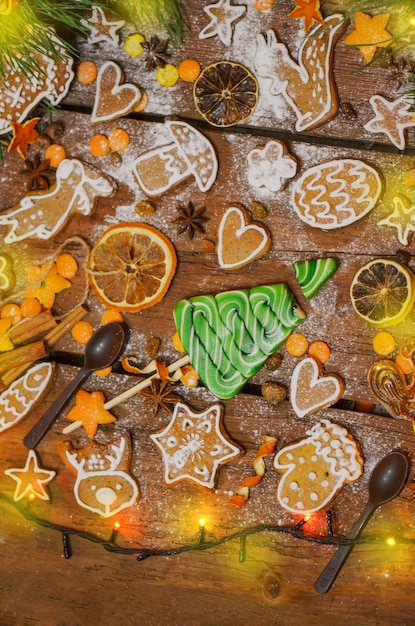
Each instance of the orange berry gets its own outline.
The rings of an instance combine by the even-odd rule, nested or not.
[[[173,347],[179,352],[185,352],[184,348],[180,339],[178,332],[176,331],[173,336],[172,339]]]
[[[147,108],[149,101],[148,93],[142,90],[142,95],[140,99],[134,108],[134,112],[140,112],[144,111]]]
[[[310,345],[308,351],[309,356],[317,359],[321,364],[325,364],[329,360],[331,353],[331,351],[327,343],[320,341],[313,341]]]
[[[96,64],[92,61],[82,61],[79,65],[77,69],[77,77],[78,81],[82,84],[88,85],[93,83],[96,79],[97,75],[97,68]]]
[[[113,309],[107,309],[102,313],[101,320],[102,325],[104,325],[113,322],[118,322],[122,324],[124,322],[123,317],[120,311]]]
[[[396,341],[391,333],[387,331],[379,331],[374,337],[372,342],[374,351],[381,356],[388,356],[392,354],[395,350],[397,346]]]
[[[285,345],[287,351],[291,356],[300,357],[304,355],[307,351],[309,344],[307,338],[303,334],[299,333],[292,333],[287,339]]]
[[[411,357],[406,356],[400,352],[395,359],[395,364],[401,371],[404,375],[408,375],[413,374],[415,370],[415,366],[413,361]]]
[[[22,302],[20,306],[21,311],[23,318],[31,317],[37,315],[41,312],[42,308],[40,301],[34,297],[29,298],[25,298]]]
[[[190,388],[194,388],[198,386],[199,377],[195,369],[191,365],[187,365],[181,368],[182,374],[181,380],[184,385]]]
[[[112,369],[112,366],[108,366],[108,367],[93,371],[94,375],[102,377],[106,377],[107,376],[111,373]]]
[[[201,67],[198,61],[194,59],[185,59],[179,64],[178,69],[180,78],[186,82],[191,82],[195,81],[198,77],[201,71]]]
[[[110,150],[109,141],[105,135],[98,133],[91,137],[89,146],[90,152],[93,156],[100,157],[106,156]]]
[[[57,168],[62,161],[66,158],[66,152],[63,146],[55,143],[50,145],[45,151],[45,159],[48,159],[52,167]]]
[[[11,318],[12,325],[18,323],[22,318],[22,314],[21,309],[19,305],[15,303],[7,303],[1,308],[0,315],[1,319]]]
[[[110,149],[116,152],[121,152],[125,150],[129,146],[130,138],[128,132],[121,128],[115,128],[110,132],[108,137],[109,145]]]
[[[83,320],[79,320],[81,321],[76,322],[71,331],[72,336],[74,340],[78,343],[82,344],[86,344],[92,336],[94,332],[93,328],[90,322]]]
[[[56,261],[56,268],[59,275],[67,279],[73,279],[77,273],[78,269],[78,264],[74,256],[68,253],[63,253],[59,255]]]

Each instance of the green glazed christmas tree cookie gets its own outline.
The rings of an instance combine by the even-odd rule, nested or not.
[[[292,268],[299,283],[303,293],[307,299],[311,299],[334,273],[338,266],[337,260],[333,258],[322,258],[318,259],[298,261],[293,264]]]

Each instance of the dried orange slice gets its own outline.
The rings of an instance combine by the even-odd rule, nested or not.
[[[124,223],[109,228],[97,242],[91,251],[89,259],[89,271],[90,283],[100,300],[108,307],[123,311],[135,312],[153,306],[162,300],[169,287],[177,266],[176,252],[170,240],[162,233],[150,225],[138,223]]]
[[[241,123],[248,119],[255,109],[258,102],[258,82],[252,73],[243,65],[230,61],[222,61],[211,64],[204,69],[194,83],[193,95],[196,108],[202,117],[212,125],[220,127],[226,127]]]
[[[410,311],[415,301],[415,277],[410,269],[393,260],[383,259],[376,259],[363,266],[356,272],[350,288],[350,295],[353,308],[360,317],[373,326],[380,328],[397,324],[404,320]]]

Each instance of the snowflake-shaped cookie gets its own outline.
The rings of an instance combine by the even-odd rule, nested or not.
[[[231,0],[220,0],[215,4],[209,5],[203,9],[211,20],[203,29],[199,34],[199,39],[206,39],[217,35],[223,44],[227,46],[231,45],[233,33],[234,23],[241,18],[248,8],[244,5],[235,5],[231,4]]]
[[[183,403],[178,402],[175,406],[174,413],[168,426],[161,432],[150,436],[162,453],[165,466],[164,477],[166,484],[170,485],[182,480],[187,479],[207,488],[214,488],[219,468],[224,464],[241,453],[240,448],[228,439],[222,425],[222,407],[217,403],[200,412],[195,412]]]
[[[257,148],[250,151],[247,158],[248,162],[248,181],[250,185],[256,188],[264,187],[272,192],[278,191],[284,186],[284,180],[295,176],[297,169],[297,162],[291,155],[287,154],[286,146],[282,142],[275,140],[270,140],[263,149]]]

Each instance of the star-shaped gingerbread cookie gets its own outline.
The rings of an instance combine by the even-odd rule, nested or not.
[[[229,440],[222,424],[222,405],[215,404],[200,412],[196,412],[179,401],[175,406],[174,412],[170,422],[166,428],[159,433],[150,435],[151,438],[161,451],[165,467],[164,478],[167,485],[171,485],[185,479],[192,481],[199,485],[212,489],[216,483],[218,471],[223,464],[240,455],[241,449]]]
[[[386,134],[390,141],[400,150],[404,149],[406,145],[406,129],[415,126],[415,118],[414,113],[410,111],[411,103],[403,96],[396,100],[391,101],[379,95],[375,95],[370,98],[370,102],[375,113],[375,117],[365,124],[364,128],[370,132],[375,133],[382,133]]]
[[[378,222],[378,225],[382,225],[394,227],[397,229],[398,238],[400,243],[405,246],[409,244],[412,237],[412,233],[415,232],[415,204],[411,204],[404,196],[394,196],[393,201],[394,209],[392,213]]]
[[[95,43],[104,42],[112,43],[113,45],[118,46],[119,42],[119,36],[117,31],[121,29],[125,24],[126,22],[123,20],[110,21],[101,7],[97,6],[92,6],[92,15],[86,20],[81,20],[82,25],[89,30],[88,43],[95,44]]]
[[[209,5],[203,9],[209,17],[211,21],[199,32],[199,39],[206,39],[214,36],[218,36],[222,43],[227,46],[231,45],[233,35],[234,23],[243,16],[247,9],[246,5],[237,5],[231,4],[231,0],[219,0],[215,4]]]
[[[57,472],[43,469],[39,466],[37,457],[34,450],[30,450],[24,468],[12,468],[5,470],[5,474],[17,482],[13,498],[16,502],[22,499],[23,497],[32,495],[43,500],[48,500],[50,499],[45,487],[55,476]]]

